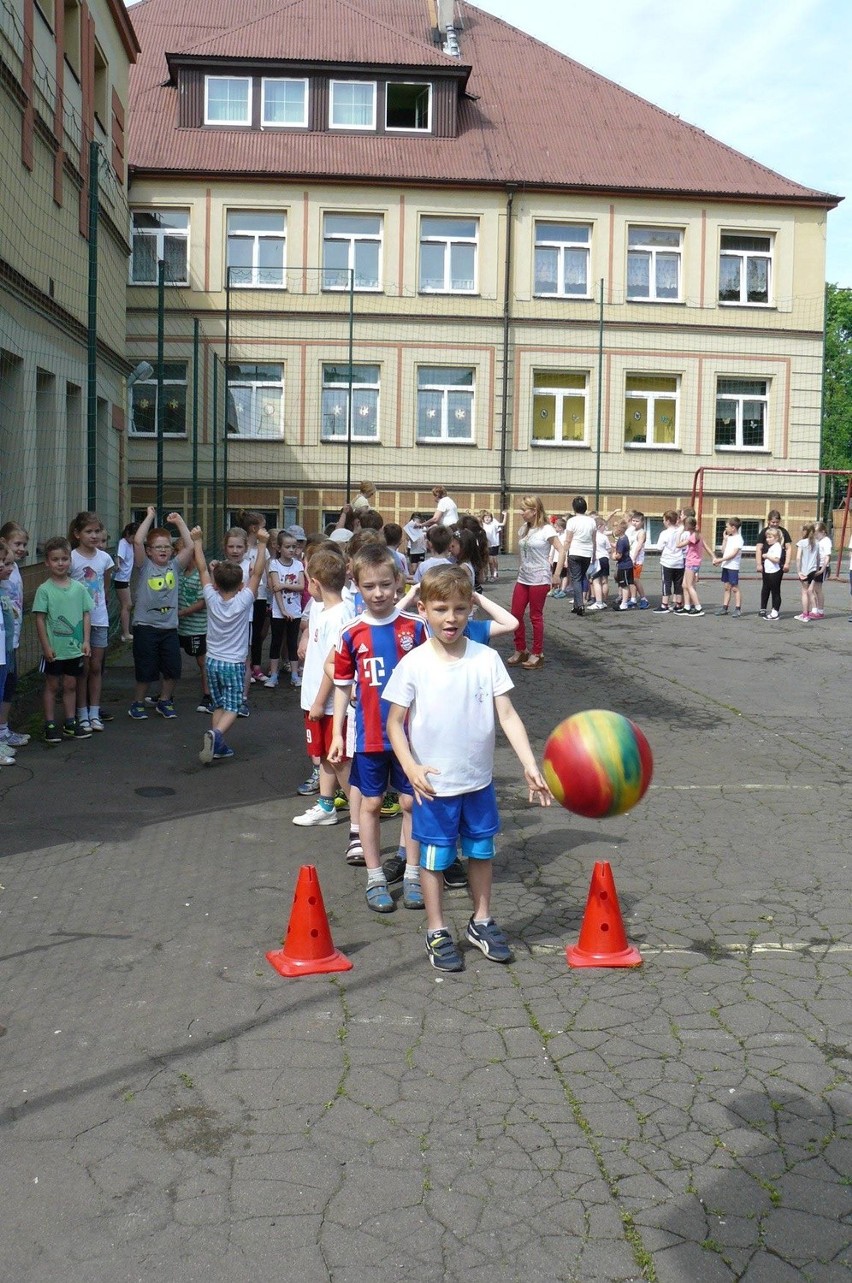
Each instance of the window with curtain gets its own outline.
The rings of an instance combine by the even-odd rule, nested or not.
[[[627,297],[631,300],[666,301],[678,301],[680,296],[681,255],[683,234],[681,230],[646,226],[628,228]]]
[[[206,76],[205,81],[205,124],[251,125],[251,116],[252,80],[248,77],[226,77]]]

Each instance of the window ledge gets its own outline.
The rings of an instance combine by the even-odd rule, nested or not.
[[[418,291],[419,295],[440,296],[459,296],[472,298],[481,296],[479,290],[441,289],[433,289],[421,287]]]
[[[353,446],[377,446],[382,444],[378,437],[372,438],[354,437],[350,440],[345,437],[326,437],[324,436],[320,438],[320,445],[335,446],[333,445],[344,446],[350,444]]]
[[[268,444],[272,442],[284,443],[285,437],[283,433],[273,436],[265,436],[245,435],[229,431],[227,438],[229,445],[236,444],[259,443]]]
[[[417,438],[415,444],[419,446],[438,447],[476,447],[477,443],[474,439],[467,440],[436,438]]]
[[[650,451],[682,452],[681,447],[675,444],[637,443],[631,443],[625,442],[624,447],[627,450]]]
[[[667,305],[683,307],[687,306],[685,300],[679,298],[669,299],[636,297],[627,295],[625,302],[635,304],[644,304],[656,306],[663,306]]]
[[[727,446],[723,445],[715,445],[714,450],[719,453],[734,453],[757,454],[771,455],[772,452],[770,448],[763,446],[757,447],[738,445]]]
[[[550,293],[544,294],[538,293],[534,293],[532,298],[536,301],[551,301],[560,303],[569,302],[594,302],[598,301],[592,295],[554,294]]]
[[[777,305],[770,303],[765,304],[736,301],[728,301],[718,300],[718,307],[768,311],[771,310],[778,311]]]
[[[158,441],[158,433],[154,432],[150,433],[145,433],[137,431],[129,430],[127,434],[129,440],[133,440]],[[188,440],[188,432],[179,433],[163,432],[163,439],[172,441],[181,440]]]
[[[591,448],[588,442],[584,441],[540,441],[532,440],[530,443],[532,449],[568,449],[575,450]]]

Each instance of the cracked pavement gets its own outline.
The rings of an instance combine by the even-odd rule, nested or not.
[[[134,723],[124,716],[131,676],[127,654],[110,658],[105,699],[117,715],[103,736],[50,748],[36,741],[0,774],[0,1147],[0,1258],[9,1283],[244,1283],[267,1275],[301,1283],[388,1283],[399,1278],[472,1283],[835,1283],[851,1274],[852,1141],[850,1137],[850,726],[848,589],[828,584],[828,619],[812,628],[784,621],[603,615],[576,620],[566,602],[547,602],[545,669],[513,672],[515,701],[538,753],[555,722],[584,707],[613,707],[641,724],[656,755],[653,787],[631,815],[601,822],[528,807],[514,755],[499,737],[496,776],[504,825],[495,866],[494,913],[517,949],[514,965],[500,968],[463,944],[466,972],[443,978],[427,965],[420,913],[372,914],[363,900],[364,873],[343,862],[347,828],[294,829],[306,765],[296,691],[252,689],[252,718],[234,728],[235,762],[203,769],[196,760],[206,719],[195,711],[194,673],[178,686],[178,720]],[[355,963],[350,973],[282,980],[263,958],[284,935],[299,865],[316,864],[335,945]],[[570,970],[563,950],[578,934],[594,861],[611,861],[628,936],[645,958],[637,970]],[[457,937],[469,916],[466,895],[447,898]],[[398,820],[382,823],[384,850],[395,850]],[[494,593],[508,602],[510,577]]]

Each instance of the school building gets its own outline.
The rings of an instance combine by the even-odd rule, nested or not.
[[[69,517],[80,509],[96,508],[113,531],[121,518],[126,477],[126,400],[125,317],[129,227],[126,144],[129,69],[140,48],[126,10],[121,0],[0,0],[0,435],[0,518],[17,520],[30,531],[30,566],[45,539],[68,530]]]
[[[839,198],[785,178],[463,0],[244,0],[238,5],[179,0],[144,0],[132,9],[141,51],[131,73],[128,159],[131,255],[126,299],[128,361],[152,368],[129,389],[128,476],[130,510],[161,500],[220,530],[239,506],[263,509],[271,522],[318,527],[366,477],[379,488],[378,508],[389,520],[432,508],[431,486],[443,483],[463,509],[516,507],[521,494],[538,492],[551,512],[580,492],[606,512],[634,503],[655,519],[674,502],[687,503],[701,467],[708,524],[730,514],[757,524],[771,504],[790,521],[816,512],[819,455],[826,220]]]

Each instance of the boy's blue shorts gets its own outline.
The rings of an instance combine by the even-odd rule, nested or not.
[[[454,859],[456,843],[461,839],[463,853],[474,858],[492,858],[494,848],[493,837],[501,830],[493,782],[481,789],[470,793],[447,797],[438,797],[414,806],[412,816],[412,836],[421,843],[421,864],[428,869],[445,868]],[[441,861],[441,848],[450,850],[452,854],[444,865]]]
[[[723,568],[721,572],[721,583],[726,583],[733,587],[738,585],[739,581],[739,569],[725,569]]]
[[[413,796],[413,790],[398,760],[392,751],[384,752],[354,752],[350,772],[350,785],[356,786],[365,797],[382,797],[389,789],[400,794]]]

